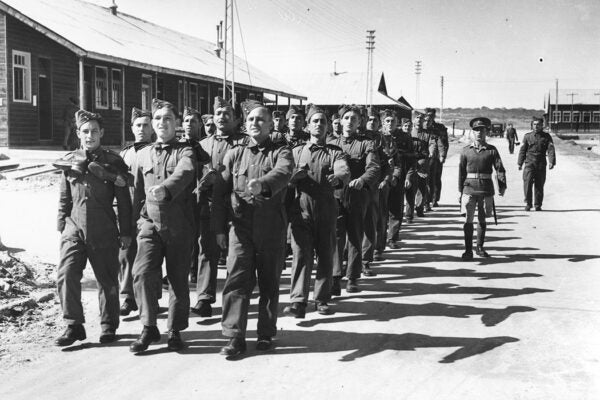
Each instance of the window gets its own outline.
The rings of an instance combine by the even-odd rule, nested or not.
[[[589,111],[584,111],[583,114],[583,122],[585,123],[589,123],[591,120],[591,112]]]
[[[16,102],[31,102],[31,62],[30,53],[13,50],[13,100]]]
[[[199,105],[198,96],[198,85],[195,83],[190,83],[189,86],[189,90],[188,95],[189,95],[188,104],[192,109],[198,110]]]
[[[95,67],[95,104],[96,108],[101,109],[108,109],[108,69],[105,67]]]
[[[152,92],[152,76],[143,74],[142,76],[141,95],[141,105],[142,109],[147,110],[151,110]]]
[[[157,77],[157,84],[156,97],[159,99],[164,99],[164,79],[161,77]]]
[[[552,122],[555,123],[561,122],[561,120],[560,115],[561,117],[561,112],[559,111],[553,111],[553,115]]]
[[[563,121],[561,122],[570,123],[571,121],[571,113],[568,111],[563,111]]]
[[[597,123],[600,122],[600,111],[593,111],[593,122]]]
[[[185,106],[185,82],[179,79],[178,84],[178,103],[177,105],[179,113],[181,114],[183,113],[183,109]]]
[[[198,111],[202,114],[210,113],[210,106],[209,101],[208,103],[209,97],[208,86],[206,85],[200,85],[199,90],[199,106]]]
[[[122,71],[114,69],[111,71],[112,77],[112,109],[116,110],[120,110],[122,107]]]
[[[580,122],[580,112],[578,111],[573,111],[572,116],[573,123],[574,122]]]

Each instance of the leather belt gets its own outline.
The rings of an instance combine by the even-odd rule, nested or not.
[[[492,174],[488,173],[467,173],[466,179],[492,179]]]

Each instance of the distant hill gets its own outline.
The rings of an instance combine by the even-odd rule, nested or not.
[[[511,123],[519,130],[529,129],[532,116],[542,116],[544,111],[540,110],[521,108],[494,108],[483,107],[479,108],[452,108],[444,109],[442,122],[449,128],[450,133],[453,121],[455,121],[455,129],[469,129],[469,121],[476,117],[488,117],[492,122],[505,123]]]

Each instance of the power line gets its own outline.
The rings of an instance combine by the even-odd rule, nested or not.
[[[240,36],[244,53],[248,75],[250,85],[253,86],[252,84],[252,80],[250,72],[250,68],[248,63],[248,59],[246,51],[244,37],[240,20],[236,0],[233,0],[233,6],[236,13],[237,20],[239,31],[240,29]]]

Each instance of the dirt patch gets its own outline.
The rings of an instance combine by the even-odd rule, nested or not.
[[[5,191],[22,191],[29,190],[35,192],[45,190],[56,190],[60,182],[61,174],[57,171],[56,172],[41,174],[20,180],[4,179],[0,179],[0,192]]]

